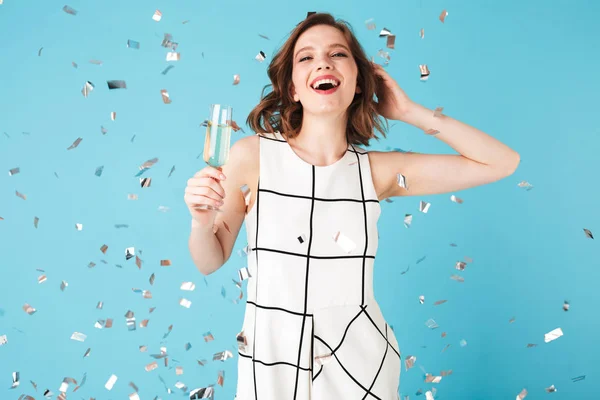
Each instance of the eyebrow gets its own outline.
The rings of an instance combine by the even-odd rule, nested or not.
[[[340,43],[333,43],[335,44],[330,44],[328,47],[329,49],[337,47],[341,47],[345,49],[349,52],[351,51],[344,45]],[[310,46],[307,46],[302,48],[297,51],[294,57],[295,57],[301,52],[305,50],[314,50],[314,47]]]

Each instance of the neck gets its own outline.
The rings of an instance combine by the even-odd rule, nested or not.
[[[303,154],[306,158],[310,158],[310,162],[315,165],[330,165],[342,158],[348,148],[348,144],[346,136],[347,124],[347,120],[345,115],[337,116],[333,118],[330,116],[313,116],[305,114],[299,134],[294,138],[287,141],[296,149]]]

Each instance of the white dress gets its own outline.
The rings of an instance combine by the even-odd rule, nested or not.
[[[299,158],[280,132],[260,134],[260,174],[255,204],[245,218],[249,249],[246,311],[241,331],[238,335],[238,375],[236,400],[352,400],[369,399],[398,400],[401,359],[396,337],[383,316],[373,294],[373,267],[378,244],[377,222],[381,211],[373,183],[367,151],[351,144],[342,159],[329,166],[314,166]]]

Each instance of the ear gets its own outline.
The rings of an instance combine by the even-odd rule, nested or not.
[[[289,92],[291,96],[292,96],[294,101],[297,102],[300,100],[298,95],[295,91],[294,85],[292,83],[290,87],[290,92]]]

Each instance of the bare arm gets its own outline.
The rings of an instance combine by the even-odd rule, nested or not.
[[[256,162],[258,154],[259,136],[250,136],[238,140],[231,147],[228,161],[223,167],[222,171],[226,178],[221,184],[225,192],[224,204],[220,208],[222,212],[216,215],[213,228],[201,226],[193,221],[189,241],[189,249],[193,260],[199,271],[205,275],[210,275],[227,262],[231,254],[245,216],[246,206],[241,187],[245,184],[249,184],[249,179],[256,174]]]

